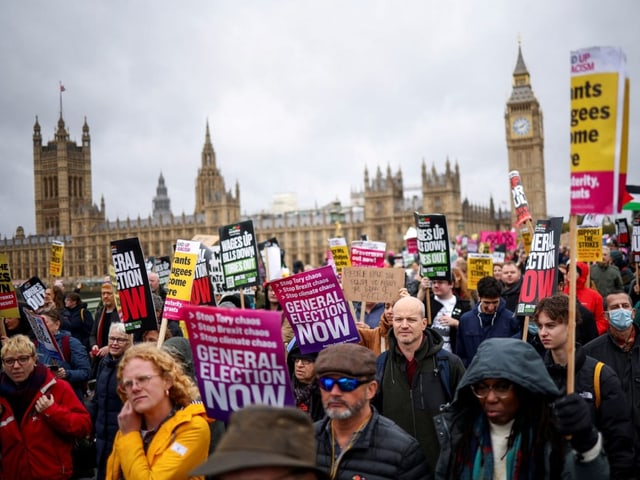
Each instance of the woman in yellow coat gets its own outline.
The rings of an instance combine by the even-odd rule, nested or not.
[[[118,368],[119,392],[124,404],[118,418],[119,429],[107,465],[107,480],[182,479],[187,478],[188,472],[207,459],[210,440],[210,431],[204,407],[199,400],[198,389],[169,354],[148,343],[132,346],[124,355]]]

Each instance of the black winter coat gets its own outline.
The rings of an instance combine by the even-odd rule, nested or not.
[[[123,404],[117,393],[118,384],[117,379],[117,370],[120,358],[114,358],[108,353],[99,363],[97,372],[95,393],[88,407],[94,427],[96,443],[97,480],[101,480],[105,478],[107,460],[111,452],[113,444],[118,428],[117,418],[122,408]]]
[[[373,413],[372,418],[357,437],[352,446],[341,453],[336,461],[338,465],[335,480],[350,480],[356,478],[361,478],[369,480],[428,480],[433,478],[429,466],[417,441],[389,419],[379,414],[372,406]],[[327,471],[331,471],[332,457],[332,444],[331,419],[326,418],[314,424],[317,443],[317,465]]]
[[[604,365],[600,373],[600,407],[596,408],[595,401],[594,372],[598,360],[586,355],[582,347],[577,345],[575,355],[575,372],[574,391],[587,401],[590,407],[592,422],[597,429],[603,434],[603,445],[609,461],[611,478],[620,479],[635,478],[633,463],[633,456],[632,427],[627,414],[626,401],[618,376],[609,366]],[[547,370],[556,385],[563,394],[566,390],[567,368],[554,363],[551,352],[547,352],[544,359]]]

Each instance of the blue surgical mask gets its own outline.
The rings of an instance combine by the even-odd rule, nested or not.
[[[528,334],[532,335],[533,336],[538,335],[538,331],[539,331],[537,324],[536,324],[533,322],[529,322],[528,327]]]
[[[621,308],[617,309],[608,311],[609,319],[610,324],[616,329],[620,331],[626,330],[632,323],[632,312],[629,310]]]

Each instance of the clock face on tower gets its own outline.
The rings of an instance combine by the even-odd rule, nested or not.
[[[530,132],[531,128],[530,122],[527,118],[523,117],[519,117],[513,120],[512,126],[512,130],[515,135],[522,136],[526,135]]]

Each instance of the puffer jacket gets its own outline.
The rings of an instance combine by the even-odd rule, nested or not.
[[[89,341],[91,332],[93,328],[94,319],[88,308],[86,303],[81,303],[71,309],[67,308],[63,311],[61,329],[68,331],[83,344],[88,353],[90,349]]]
[[[53,357],[43,344],[38,343],[36,350],[37,350],[38,362],[46,365],[50,365],[54,364],[65,369],[67,376],[63,379],[71,384],[78,397],[82,400],[84,395],[83,386],[84,382],[89,380],[91,373],[91,367],[88,355],[84,347],[79,340],[73,337],[68,331],[60,330],[54,337],[62,354],[67,355],[63,345],[64,341],[63,338],[68,336],[70,358],[65,358],[65,361],[61,361]]]
[[[577,346],[575,353],[575,374],[574,391],[587,401],[590,407],[592,421],[595,427],[602,433],[605,451],[609,460],[611,477],[617,479],[636,478],[633,466],[633,437],[632,428],[626,409],[626,402],[620,381],[616,373],[609,366],[604,365],[600,373],[600,405],[597,409],[595,404],[596,398],[594,382],[594,371],[598,361],[592,357],[586,355],[582,347]],[[554,363],[551,352],[547,352],[544,359],[546,369],[561,392],[566,392],[567,368]]]
[[[121,357],[113,358],[110,353],[100,360],[97,372],[95,393],[87,406],[93,423],[96,440],[96,450],[97,480],[105,479],[106,464],[111,451],[118,428],[117,418],[122,408],[123,404],[117,392],[118,387],[117,370]]]
[[[91,434],[91,420],[88,413],[68,383],[55,378],[53,374],[43,365],[36,365],[32,378],[38,382],[36,395],[31,399],[19,425],[16,420],[8,399],[16,390],[15,384],[9,380],[5,373],[0,374],[0,449],[2,460],[0,470],[0,479],[36,480],[46,479],[61,480],[70,478],[72,474],[72,459],[71,452],[74,438],[83,438]],[[55,403],[38,415],[35,409],[35,402],[44,395],[52,395]]]
[[[587,264],[583,262],[576,262],[576,268],[580,275],[576,277],[576,297],[581,304],[587,309],[593,313],[594,319],[597,327],[598,335],[602,335],[607,330],[609,323],[604,313],[603,298],[598,291],[586,286],[586,282],[589,274],[589,268]],[[568,295],[570,287],[567,281],[563,292]]]
[[[444,342],[441,335],[427,327],[424,331],[423,343],[413,355],[418,365],[413,378],[413,383],[409,385],[406,369],[406,359],[397,346],[397,341],[392,329],[388,334],[390,346],[379,382],[379,387],[375,402],[382,415],[391,419],[419,442],[430,465],[435,465],[439,454],[437,435],[433,423],[433,417],[441,412],[445,405],[451,401],[451,397],[464,373],[464,368],[461,361],[457,356],[442,349]],[[448,362],[449,389],[444,387],[436,356],[440,350]]]
[[[453,402],[446,412],[436,417],[435,422],[441,449],[441,453],[435,471],[435,479],[440,480],[454,480],[455,476],[456,458],[456,448],[463,436],[463,429],[469,420],[469,412],[477,408],[478,400],[471,392],[471,385],[488,378],[499,378],[508,380],[520,386],[532,394],[540,396],[551,401],[559,396],[560,392],[547,372],[540,356],[531,345],[513,338],[492,338],[484,341],[459,384]],[[568,447],[561,476],[564,479],[597,480],[609,478],[609,465],[602,451],[593,461],[583,463]],[[544,472],[536,472],[536,478],[543,479],[550,478],[549,466],[547,462]],[[548,452],[544,459],[549,462],[550,445],[545,447]]]
[[[189,477],[189,472],[207,459],[210,440],[210,431],[206,416],[204,405],[200,402],[194,402],[179,410],[161,425],[151,441],[145,454],[141,433],[137,430],[123,435],[119,430],[116,435],[112,452],[108,460],[106,478],[110,480],[119,480],[120,478],[142,480],[164,480],[203,477]]]
[[[359,478],[370,480],[428,480],[432,478],[429,467],[422,451],[417,441],[388,419],[382,416],[372,407],[373,413],[371,419],[357,437],[351,447],[343,451],[336,461],[335,469],[337,473],[334,478],[338,480],[348,480]],[[328,417],[314,424],[317,443],[317,465],[327,471],[331,471],[332,461],[332,443],[331,420]]]

